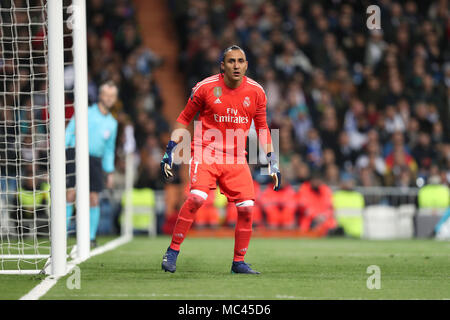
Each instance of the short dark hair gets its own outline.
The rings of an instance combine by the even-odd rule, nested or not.
[[[224,50],[222,54],[222,58],[221,60],[223,63],[225,55],[230,51],[235,50],[241,50],[244,54],[245,56],[245,52],[242,48],[237,45],[233,45],[229,47],[228,47]]]

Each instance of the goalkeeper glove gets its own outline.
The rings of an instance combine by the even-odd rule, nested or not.
[[[281,175],[280,171],[278,167],[278,162],[277,162],[275,153],[271,152],[267,153],[267,158],[269,162],[268,168],[269,172],[269,174],[272,178],[274,182],[274,190],[277,191],[280,189],[281,183]]]
[[[166,179],[173,177],[172,169],[173,159],[173,151],[177,144],[174,141],[170,140],[166,148],[166,151],[160,164],[161,168],[161,171],[163,175]]]

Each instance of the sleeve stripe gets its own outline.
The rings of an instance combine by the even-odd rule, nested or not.
[[[264,88],[259,84],[255,81],[249,78],[247,78],[247,82],[250,84],[251,84],[260,88],[264,93],[265,94]]]
[[[193,88],[194,89],[206,82],[213,80],[217,80],[219,79],[219,75],[216,75],[206,78],[203,80],[197,83]]]
[[[218,81],[218,79],[214,79],[214,80],[207,81],[202,83],[200,83],[193,88],[193,92],[195,95],[195,93],[199,88],[205,84],[213,83],[214,82]]]

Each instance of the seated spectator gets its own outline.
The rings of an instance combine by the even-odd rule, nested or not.
[[[393,105],[387,105],[385,111],[385,131],[391,134],[397,131],[404,132],[406,128],[405,124],[402,117],[401,116]]]
[[[359,192],[355,190],[355,181],[352,175],[348,174],[342,174],[340,189],[333,194],[333,205],[335,210],[342,210],[341,214],[336,213],[337,217],[336,218],[338,223],[344,230],[345,234],[358,238],[361,237],[363,230],[363,220],[362,211],[365,205],[363,195]]]
[[[379,150],[379,146],[377,142],[371,142],[366,146],[367,153],[361,155],[357,158],[356,163],[356,168],[360,170],[360,169],[369,167],[370,169],[374,170],[374,172],[380,176],[382,176],[385,174],[386,166],[384,159],[381,156]]]
[[[301,232],[315,231],[322,236],[326,236],[329,232],[337,227],[337,223],[335,219],[332,201],[332,191],[327,185],[323,184],[320,172],[316,170],[314,170],[310,178],[310,180],[302,184],[297,193],[296,198],[300,213],[299,223]]]
[[[334,164],[331,164],[325,167],[325,183],[331,187],[336,187],[339,185],[340,177],[339,168],[338,166]]]
[[[320,137],[317,130],[315,128],[311,128],[308,132],[308,138],[306,144],[306,154],[307,160],[310,165],[310,166],[315,167],[317,168],[321,166],[322,162],[322,153],[321,142]]]
[[[436,152],[431,144],[431,138],[429,134],[425,132],[419,132],[418,143],[414,149],[412,150],[412,154],[418,165],[422,170],[427,171],[430,169],[431,165],[436,159]]]
[[[397,147],[385,158],[386,166],[386,170],[385,183],[389,186],[394,186],[397,180],[398,181],[403,170],[410,170],[415,175],[417,171],[417,164],[412,156],[405,152],[403,147]]]
[[[395,147],[402,148],[403,148],[406,153],[410,154],[409,146],[405,144],[405,137],[403,133],[399,131],[395,131],[391,136],[390,141],[384,144],[383,151],[383,157],[387,157],[388,155],[392,153],[392,152]]]
[[[357,152],[350,146],[350,141],[348,133],[346,131],[342,131],[339,136],[338,141],[339,139],[339,147],[337,155],[337,163],[341,169],[347,171],[352,170],[357,156]]]
[[[261,193],[260,200],[261,207],[262,207],[265,214],[267,226],[270,228],[276,228],[289,229],[295,226],[296,203],[292,200],[295,198],[295,191],[285,178],[282,175],[281,188],[277,191],[273,191],[273,183],[268,184],[265,190]]]

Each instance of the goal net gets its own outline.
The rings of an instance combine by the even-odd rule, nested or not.
[[[89,238],[89,182],[87,134],[87,73],[85,11],[85,0],[0,0],[0,215],[0,274],[26,274],[49,273],[60,276],[68,272],[66,262],[72,258],[81,261],[90,257]],[[76,152],[70,152],[64,146],[65,128],[72,117],[76,117]],[[132,232],[130,228],[130,204],[125,206],[127,224],[122,229],[123,238],[129,239]],[[74,206],[74,213],[67,218],[66,205]],[[131,169],[127,169],[126,176],[132,177]],[[76,190],[76,196],[70,197],[70,192]],[[132,183],[127,183],[128,190],[132,187]],[[125,190],[117,190],[120,196]],[[126,156],[127,162],[131,163],[130,157]]]
[[[49,47],[48,24],[48,4],[46,0],[1,0],[0,17],[0,173],[0,273],[39,273],[50,260],[51,250],[51,205],[50,142],[49,89]],[[65,110],[66,118],[70,118],[73,112],[73,79],[72,30],[66,26],[64,30],[64,58]],[[63,6],[65,24],[70,17],[68,10],[71,1],[65,1]],[[66,250],[69,255],[75,242],[69,239]],[[69,235],[74,233],[74,229],[69,229]]]

